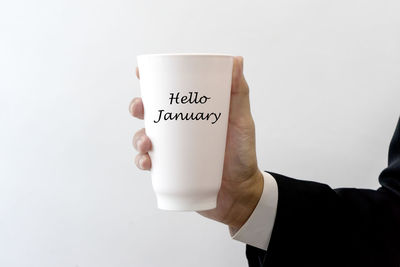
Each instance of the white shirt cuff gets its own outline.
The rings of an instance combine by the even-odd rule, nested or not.
[[[276,182],[272,175],[266,172],[263,172],[264,183],[262,195],[256,207],[248,219],[236,233],[232,233],[232,229],[230,229],[230,234],[233,239],[245,243],[263,250],[267,250],[275,220],[278,198],[278,187]]]

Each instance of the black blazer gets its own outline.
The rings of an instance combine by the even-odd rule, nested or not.
[[[267,252],[250,245],[246,245],[246,256],[250,267],[264,267],[286,266],[290,267],[309,266],[353,266],[400,267],[400,118],[389,148],[389,166],[380,173],[379,180],[381,186],[378,190],[347,188],[332,189],[327,185],[319,183],[294,179],[275,173],[270,172],[277,182],[279,195],[276,218]]]

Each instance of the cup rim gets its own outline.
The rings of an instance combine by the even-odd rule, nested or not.
[[[225,53],[153,53],[151,54],[141,54],[136,56],[139,57],[162,57],[167,56],[165,57],[172,56],[202,56],[221,57],[234,57],[234,55]]]

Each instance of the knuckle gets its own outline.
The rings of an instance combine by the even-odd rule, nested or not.
[[[134,161],[136,166],[139,167],[141,167],[139,165],[139,161],[141,156],[142,155],[138,154],[135,156],[135,160]]]
[[[140,136],[140,137],[137,142],[137,146],[140,152],[145,152],[146,148],[146,137],[147,136],[144,135]]]
[[[138,131],[134,134],[133,141],[133,145],[136,150],[137,148],[137,143],[140,138],[145,134],[144,128],[142,128],[142,129]]]

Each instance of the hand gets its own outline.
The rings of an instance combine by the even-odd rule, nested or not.
[[[215,209],[197,212],[203,216],[221,222],[230,226],[231,233],[234,232],[244,224],[255,208],[261,196],[263,188],[263,174],[259,169],[257,164],[255,143],[255,127],[250,108],[249,95],[249,88],[243,74],[243,57],[238,56],[234,58],[229,118],[222,182],[217,201],[217,206]],[[151,141],[143,128],[135,133],[133,140],[133,146],[139,153],[135,158],[135,163],[137,167],[143,170],[151,170],[151,161],[148,152],[151,148]],[[135,118],[144,119],[144,110],[141,98],[136,97],[131,101],[129,108],[130,112]],[[136,75],[138,79],[140,78],[139,71],[136,67]]]

